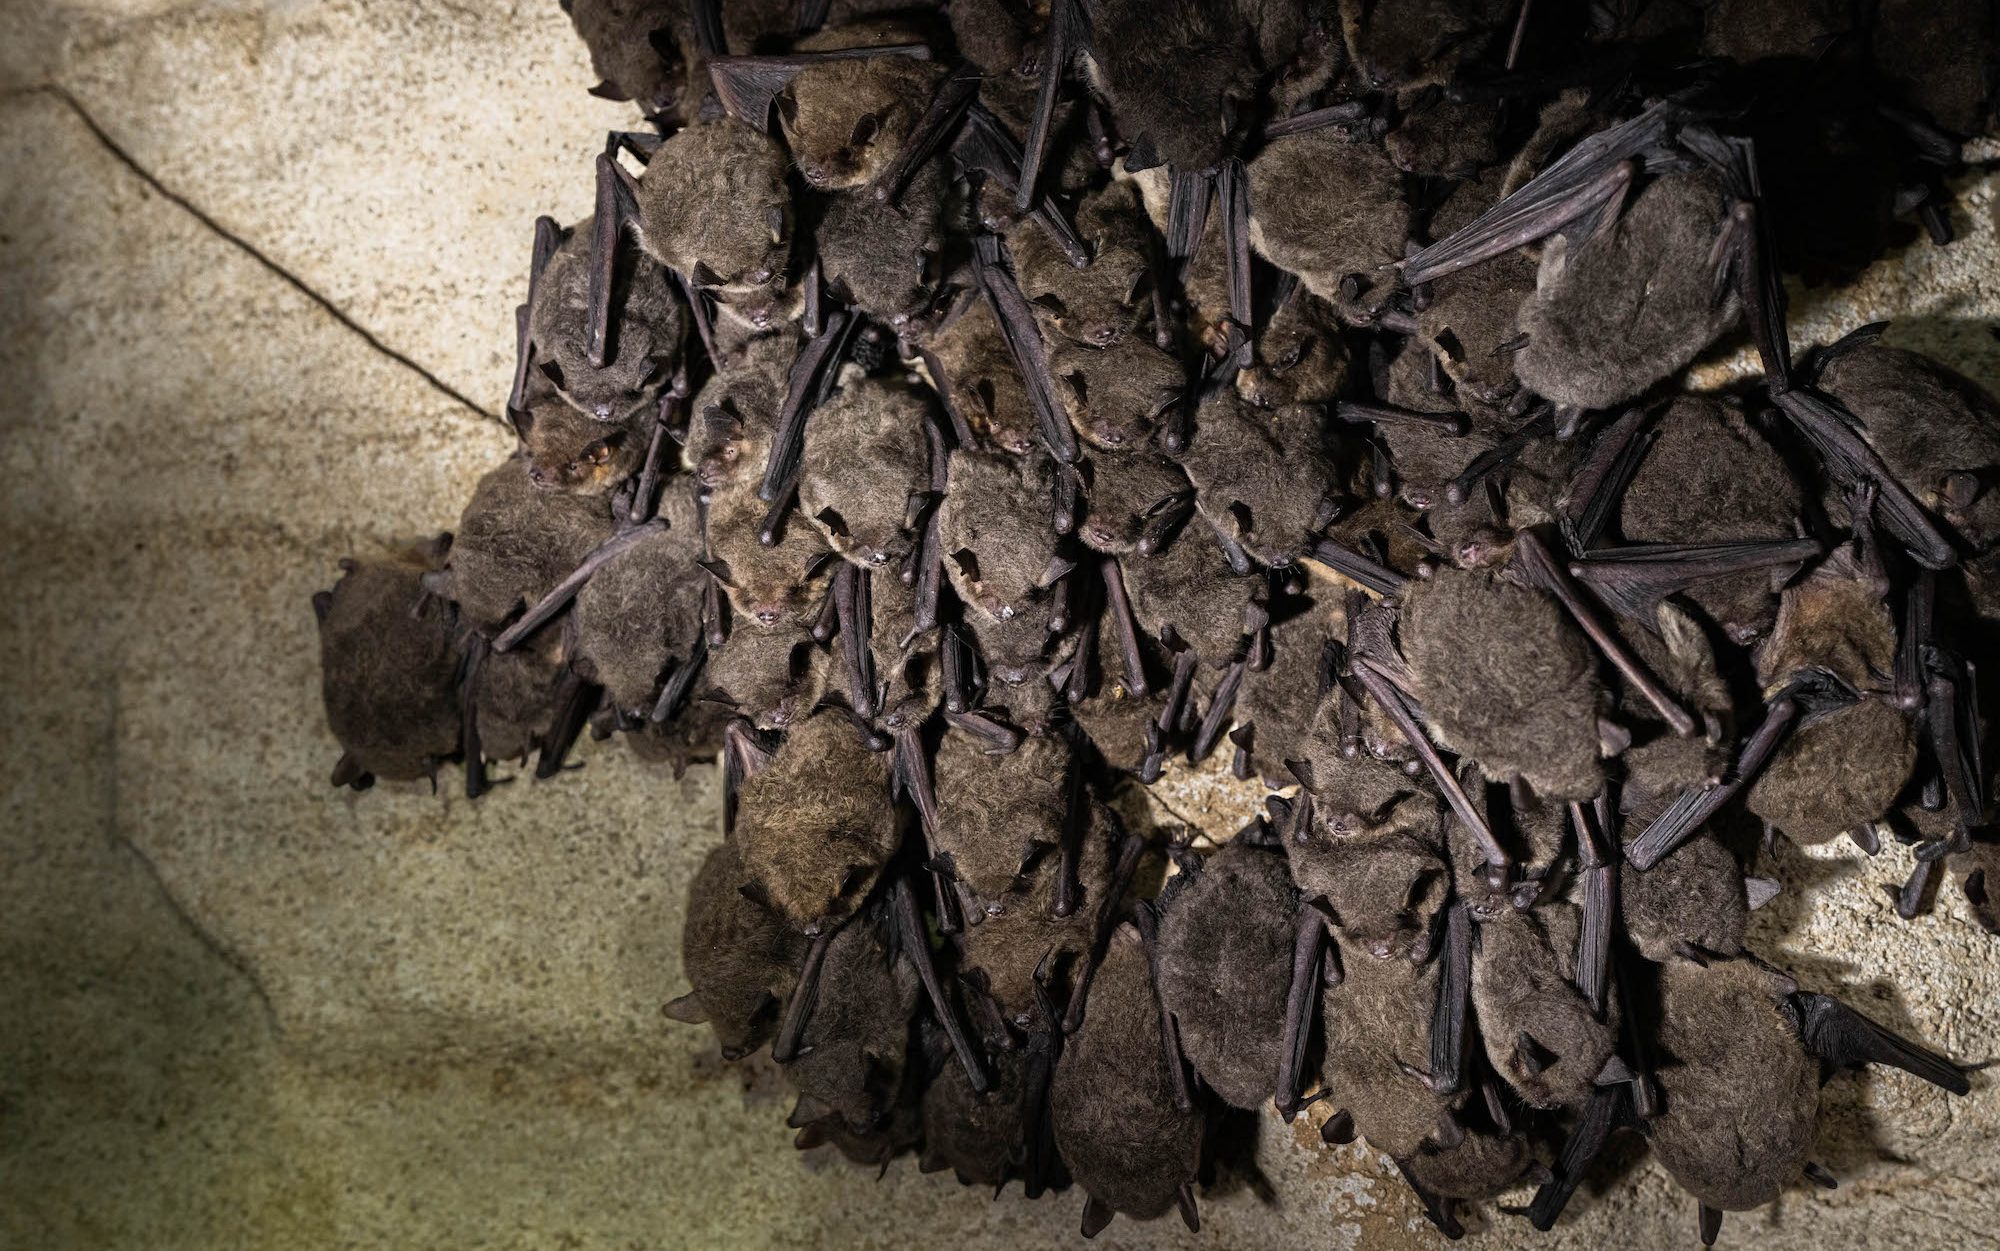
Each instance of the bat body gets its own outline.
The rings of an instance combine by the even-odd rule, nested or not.
[[[928,338],[923,348],[927,368],[944,404],[960,424],[989,447],[1021,457],[1038,450],[1037,413],[989,305],[983,299],[969,298]]]
[[[461,516],[448,567],[449,594],[469,626],[496,631],[525,603],[534,603],[568,577],[587,556],[613,534],[614,526],[607,498],[542,490],[534,484],[527,459],[511,458],[482,477]]]
[[[934,768],[939,818],[936,842],[941,855],[949,860],[953,876],[991,911],[1005,909],[1031,857],[1051,851],[1063,840],[1071,819],[1071,771],[1076,767],[1064,736],[1053,734],[1030,735],[1012,752],[995,756],[970,734],[948,730],[939,742]]]
[[[1399,622],[1401,642],[1428,724],[1443,745],[1475,758],[1488,776],[1498,780],[1520,777],[1547,799],[1585,799],[1597,792],[1602,774],[1597,719],[1605,698],[1588,642],[1571,626],[1553,597],[1502,578],[1489,569],[1440,569],[1430,580],[1413,585]]]
[[[889,55],[816,61],[801,68],[778,100],[778,113],[795,166],[808,184],[819,191],[840,191],[871,182],[894,157],[914,129],[946,69],[935,61],[911,56]],[[923,43],[921,32],[894,20],[870,19],[827,29],[799,41],[796,49],[805,53]]]
[[[1047,335],[1092,348],[1105,348],[1135,332],[1151,305],[1146,298],[1152,267],[1146,217],[1127,188],[1115,183],[1082,199],[1075,216],[1077,234],[1088,250],[1090,263],[1079,269],[1037,224],[1025,223],[1009,234],[1008,243],[1021,289]]]
[[[1340,324],[1333,306],[1301,285],[1296,287],[1256,329],[1253,364],[1237,374],[1235,385],[1241,397],[1260,409],[1277,409],[1297,405],[1331,404],[1347,387],[1351,355],[1340,333]]]
[[[1098,85],[1110,102],[1119,134],[1166,164],[1188,171],[1207,170],[1224,156],[1234,136],[1247,127],[1254,104],[1258,72],[1251,37],[1228,0],[1174,0],[1160,5],[1137,0],[1112,0],[1094,6],[1090,58]]]
[[[1646,871],[1620,874],[1617,901],[1625,934],[1644,958],[1664,964],[1688,948],[1728,958],[1742,952],[1749,909],[1743,872],[1734,855],[1715,837],[1705,832],[1688,840]],[[1644,829],[1646,821],[1632,820],[1628,828]]]
[[[790,994],[806,956],[808,942],[779,916],[741,894],[740,888],[748,882],[733,844],[725,842],[712,850],[690,882],[682,937],[683,969],[693,990],[668,1005],[668,1014],[690,1024],[708,1023],[726,1060],[741,1058],[768,1042],[777,1027],[781,1004]]]
[[[794,216],[786,175],[789,161],[783,148],[760,131],[729,118],[694,122],[667,139],[650,159],[634,190],[637,239],[646,253],[697,288],[708,290],[726,302],[745,303],[770,299],[770,289],[785,290]]]
[[[1531,909],[1499,908],[1479,923],[1471,980],[1472,1002],[1488,1058],[1495,1072],[1528,1104],[1538,1107],[1579,1106],[1588,1099],[1617,1042],[1617,1020],[1595,1014],[1576,985],[1574,958],[1582,918],[1572,906],[1547,900]]]
[[[1188,380],[1179,360],[1141,336],[1125,335],[1100,348],[1086,347],[1061,338],[1050,344],[1049,361],[1057,398],[1072,427],[1087,444],[1111,450],[1143,447],[1165,411],[1180,402]]]
[[[614,265],[610,298],[612,312],[601,359],[593,361],[592,253],[595,219],[585,218],[572,229],[535,276],[528,306],[528,336],[535,368],[578,413],[599,422],[622,425],[652,409],[680,362],[689,326],[689,313],[669,274],[650,258],[629,249],[619,254]]]
[[[1205,1125],[1203,1112],[1177,1108],[1171,1067],[1183,1063],[1166,1034],[1148,955],[1137,931],[1127,923],[1116,930],[1089,986],[1088,1012],[1080,1029],[1069,1036],[1056,1067],[1051,1094],[1056,1145],[1076,1182],[1087,1194],[1086,1227],[1093,1234],[1114,1212],[1147,1221],[1174,1209],[1197,1174]]]
[[[1201,1080],[1232,1106],[1255,1110],[1273,1097],[1292,970],[1294,916],[1299,904],[1283,855],[1236,838],[1203,860],[1199,868],[1176,876],[1160,899],[1159,960],[1160,996],[1175,1020],[1181,1049]]]
[[[473,707],[475,732],[484,760],[525,760],[547,744],[557,718],[567,658],[561,630],[544,630],[507,652],[487,652],[465,694]]]
[[[1248,165],[1249,242],[1259,256],[1297,277],[1306,288],[1352,317],[1373,318],[1395,285],[1390,267],[1402,256],[1411,227],[1401,188],[1402,175],[1380,146],[1329,127],[1272,140]]]
[[[910,1027],[920,992],[918,975],[873,908],[854,916],[833,933],[818,975],[816,991],[798,1043],[796,1057],[785,1062],[785,1075],[800,1092],[802,1119],[831,1118],[855,1135],[877,1130],[902,1098],[906,1066],[916,1059],[909,1054]]]
[[[932,475],[928,445],[921,433],[932,409],[927,395],[901,383],[864,377],[849,384],[816,409],[807,428],[803,470],[798,487],[800,510],[836,552],[862,568],[882,569],[910,553],[914,502],[925,499]]]
[[[704,669],[706,697],[748,718],[758,729],[781,730],[805,720],[830,687],[833,661],[826,648],[816,641],[807,625],[793,620],[767,629],[743,628],[730,631],[725,642],[708,656]]]
[[[705,574],[700,569],[702,539],[696,502],[684,481],[670,482],[659,511],[667,527],[652,532],[599,569],[578,593],[574,605],[576,667],[592,681],[603,686],[614,707],[624,710],[650,709],[664,673],[692,660],[701,638]]]
[[[725,587],[738,618],[765,629],[805,619],[816,606],[819,591],[814,582],[834,555],[817,529],[801,517],[780,521],[775,530],[766,529],[774,508],[758,498],[754,481],[710,497],[707,515],[707,531],[712,559],[710,569]],[[767,544],[763,538],[768,532],[776,541]]]
[[[343,749],[343,769],[356,782],[365,776],[400,781],[433,776],[439,762],[459,752],[461,719],[459,681],[462,659],[455,637],[455,615],[447,602],[426,592],[420,579],[435,564],[430,550],[416,550],[382,561],[344,562],[345,572],[332,590],[314,597],[321,649],[322,689],[328,724]]]
[[[942,167],[934,161],[918,170],[897,204],[880,201],[867,186],[850,188],[827,196],[813,237],[827,284],[843,301],[899,327],[929,304],[933,276],[943,247],[942,217],[947,186]]]
[[[1057,916],[1055,910],[1062,870],[1059,856],[1044,855],[1033,862],[1010,892],[994,897],[1002,907],[960,934],[966,968],[975,970],[1007,1022],[1026,1031],[1037,1020],[1036,970],[1044,969],[1054,992],[1071,983],[1077,967],[1090,954],[1100,918],[1114,919],[1118,900],[1111,895],[1114,877],[1113,850],[1102,820],[1093,820],[1078,835],[1075,883],[1080,903],[1066,916]]]
[[[1260,562],[1273,567],[1291,564],[1305,554],[1310,540],[1330,521],[1338,476],[1323,440],[1319,407],[1291,406],[1268,413],[1250,406],[1235,389],[1218,389],[1204,397],[1197,411],[1193,435],[1177,457],[1195,487],[1197,507],[1209,523]]]
[[[1377,960],[1343,943],[1338,949],[1343,978],[1322,995],[1322,1017],[1325,1036],[1324,1080],[1340,1108],[1350,1115],[1355,1129],[1373,1146],[1397,1159],[1407,1159],[1438,1137],[1445,1117],[1458,1100],[1434,1089],[1426,1080],[1431,1049],[1431,1021],[1439,964],[1418,965],[1405,960]]]
[[[1009,620],[1042,597],[1061,571],[1054,525],[1019,524],[1025,519],[1051,517],[1055,498],[1055,464],[1043,455],[1019,457],[977,449],[959,449],[950,459],[945,499],[937,514],[946,574],[967,606],[995,621]]]
[[[854,914],[900,842],[893,811],[888,802],[884,759],[863,748],[848,720],[834,713],[807,717],[794,725],[769,766],[743,783],[736,829],[737,844],[747,876],[759,887],[772,907],[798,929],[826,929]]]

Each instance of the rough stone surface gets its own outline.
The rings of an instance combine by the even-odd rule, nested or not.
[[[1011,1247],[1073,1239],[1081,1199],[988,1201],[899,1161],[883,1178],[792,1152],[772,1085],[721,1065],[705,1033],[665,1023],[658,1006],[678,992],[681,890],[716,834],[719,795],[710,769],[674,783],[613,746],[585,747],[583,768],[549,784],[519,780],[477,805],[419,788],[330,791],[308,594],[334,580],[336,556],[449,526],[479,473],[507,450],[497,423],[532,214],[588,211],[588,154],[623,110],[583,95],[589,71],[555,4],[410,5],[384,0],[0,0],[0,451],[6,761],[0,804],[0,1247],[49,1248],[615,1247],[785,1245]],[[1898,1074],[1836,1083],[1821,1157],[1847,1180],[1831,1195],[1796,1190],[1774,1211],[1732,1218],[1725,1239],[1766,1248],[1991,1246],[2000,1223],[1999,1098],[1989,1077],[1954,1103]],[[1900,847],[1871,862],[1788,848],[1779,854],[1788,892],[1758,916],[1752,943],[1816,988],[1839,989],[1875,1014],[1975,1060],[2000,1053],[2000,952],[1947,889],[1935,916],[1897,923],[1879,891],[1910,868]],[[1205,1198],[1202,1245],[1400,1248],[1437,1243],[1380,1159],[1264,1117],[1259,1160],[1278,1197],[1265,1205],[1240,1180]],[[1907,309],[1894,338],[1942,351],[1991,387],[2000,380],[1989,324],[2000,306],[1995,179],[1961,189],[1962,245],[1884,260],[1849,298],[1796,293],[1802,342]],[[1652,1165],[1640,1164],[1575,1205],[1551,1247],[1688,1246],[1695,1213]],[[1226,835],[1256,803],[1254,791],[1176,771],[1157,792],[1158,814]],[[1197,1245],[1176,1223],[1119,1223],[1099,1246]],[[1468,1246],[1518,1246],[1518,1224],[1497,1216]]]

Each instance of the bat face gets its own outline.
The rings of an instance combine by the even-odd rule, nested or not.
[[[1069,1038],[1057,1065],[1052,1090],[1055,1141],[1077,1184],[1102,1205],[1142,1221],[1159,1216],[1175,1207],[1180,1187],[1197,1174],[1205,1121],[1202,1112],[1177,1110],[1167,1064],[1180,1062],[1177,1054],[1170,1061],[1146,953],[1138,936],[1128,925],[1118,928],[1091,983],[1084,1024]]]
[[[1197,505],[1209,523],[1263,563],[1275,567],[1291,564],[1303,555],[1309,541],[1332,516],[1331,501],[1337,493],[1337,472],[1325,449],[1319,408],[1297,405],[1266,414],[1247,405],[1235,390],[1216,390],[1205,397],[1198,409],[1194,434],[1178,458],[1196,490]]]
[[[1501,580],[1488,570],[1441,569],[1430,579],[1412,585],[1402,612],[1399,637],[1430,727],[1442,743],[1479,761],[1487,776],[1499,781],[1519,776],[1546,799],[1585,799],[1597,793],[1602,774],[1597,720],[1604,698],[1590,647],[1550,596]]]
[[[1338,319],[1332,307],[1318,296],[1300,288],[1257,330],[1254,365],[1238,374],[1235,385],[1242,398],[1260,409],[1331,403],[1345,388],[1350,360],[1348,349],[1340,336]]]
[[[844,716],[831,713],[808,717],[793,726],[770,766],[743,782],[735,836],[745,871],[774,909],[798,929],[832,927],[852,914],[868,894],[899,842],[894,811],[888,801],[886,766],[881,757],[867,751]]]
[[[330,729],[361,772],[390,781],[432,776],[438,763],[458,751],[460,718],[457,675],[460,661],[451,606],[424,590],[419,580],[433,562],[414,552],[392,560],[347,564],[347,571],[324,598],[319,621],[323,696]]]
[[[1192,873],[1184,872],[1169,885],[1185,883],[1162,899],[1159,939],[1160,994],[1177,1021],[1181,1047],[1198,1075],[1230,1105],[1253,1110],[1272,1098],[1292,974],[1293,918],[1298,902],[1283,855],[1233,839]]]
[[[602,496],[627,479],[643,460],[653,421],[651,413],[639,411],[620,424],[608,424],[587,417],[551,397],[514,413],[514,424],[528,458],[527,474],[531,483],[540,490]]]
[[[696,286],[716,290],[726,298],[784,281],[793,223],[791,200],[786,181],[788,161],[783,148],[757,130],[727,117],[686,126],[665,141],[649,162],[638,184],[639,239],[646,252]]]
[[[989,447],[1017,456],[1027,456],[1038,450],[1037,415],[988,303],[981,299],[969,300],[929,341],[927,362],[947,404]]]
[[[774,543],[767,546],[762,539],[765,523],[773,509],[748,486],[711,497],[708,519],[709,545],[732,604],[742,618],[766,629],[803,620],[815,608],[820,592],[817,574],[829,551],[819,532],[801,518],[791,517],[781,524]]]
[[[1334,917],[1334,927],[1346,945],[1374,960],[1422,959],[1429,950],[1431,922],[1449,895],[1450,871],[1441,854],[1442,808],[1434,797],[1420,792],[1390,801],[1382,810],[1358,810],[1351,803],[1373,796],[1340,788],[1337,780],[1324,796],[1315,796],[1313,822],[1286,842],[1292,875],[1303,898],[1324,900]]]
[[[594,421],[619,425],[648,410],[657,400],[681,358],[690,317],[669,276],[656,263],[630,249],[620,252],[614,272],[611,328],[604,365],[593,366],[590,359],[590,266],[593,219],[585,218],[549,260],[535,284],[528,331],[536,353],[537,371],[577,412]]]
[[[672,114],[683,99],[687,72],[676,35],[682,22],[671,3],[624,3],[619,0],[572,0],[566,7],[576,32],[589,51],[592,67],[601,83],[592,94],[635,102],[649,116]]]

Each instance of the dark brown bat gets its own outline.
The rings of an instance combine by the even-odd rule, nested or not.
[[[564,6],[579,37],[586,46],[599,81],[590,93],[605,99],[634,101],[648,117],[675,113],[684,102],[688,80],[678,35],[687,24],[686,6],[678,0],[571,0]]]
[[[1498,909],[1480,921],[1472,966],[1472,1000],[1488,1059],[1497,1073],[1529,1104],[1536,1107],[1581,1106],[1605,1074],[1618,1038],[1617,1020],[1595,1013],[1576,984],[1575,958],[1582,919],[1575,907],[1547,900],[1529,910]]]
[[[1704,832],[1685,842],[1646,871],[1623,873],[1618,880],[1618,909],[1624,932],[1641,956],[1662,964],[1689,949],[1729,958],[1741,952],[1748,919],[1749,903],[1744,874],[1735,856],[1716,837]],[[1644,828],[1644,821],[1634,821],[1631,828]]]
[[[689,406],[690,416],[683,459],[704,491],[712,492],[747,479],[753,492],[770,453],[772,438],[786,396],[787,372],[800,353],[801,343],[796,331],[789,327],[782,331],[746,339],[737,352],[716,363],[717,372],[703,385]]]
[[[622,426],[656,403],[680,362],[691,318],[671,277],[649,257],[628,251],[617,256],[608,295],[610,311],[600,339],[593,304],[593,219],[585,218],[545,258],[541,255],[555,229],[553,222],[537,229],[536,270],[530,286],[524,355],[531,358],[531,370],[552,385],[565,402],[590,419]],[[519,386],[510,407],[526,407]]]
[[[1702,53],[1747,64],[1773,58],[1805,58],[1813,56],[1853,30],[1856,16],[1849,5],[1818,0],[1721,0],[1707,7],[1700,45]]]
[[[1072,818],[1071,773],[1076,768],[1067,738],[1059,734],[1033,734],[1006,754],[992,754],[988,745],[969,733],[947,731],[938,743],[934,768],[939,820],[935,844],[951,873],[989,913],[1004,910],[1020,883],[1024,867],[1037,855],[1052,854],[1065,837]]]
[[[1878,485],[1884,525],[1900,538],[1895,501],[1905,496],[1950,527],[1951,536],[1971,552],[1984,552],[2000,541],[2000,495],[1991,488],[2000,467],[2000,401],[1945,366],[1919,354],[1879,343],[1881,326],[1858,329],[1814,362],[1814,384],[1851,414],[1857,436],[1873,451],[1894,482]],[[1912,546],[1912,555],[1928,565],[1924,551]]]
[[[1295,768],[1308,776],[1310,802],[1300,805],[1285,844],[1294,880],[1307,901],[1321,901],[1343,943],[1375,960],[1426,958],[1431,950],[1433,921],[1450,892],[1450,872],[1443,855],[1443,808],[1436,796],[1401,772],[1360,757],[1348,761],[1333,750]]]
[[[702,673],[706,697],[748,718],[760,729],[781,730],[805,720],[828,690],[835,661],[805,623],[789,622],[767,629],[743,628],[730,631],[724,644],[708,653]]]
[[[927,499],[932,472],[928,443],[922,433],[930,417],[929,396],[899,382],[857,378],[816,409],[808,428],[799,491],[800,510],[836,552],[863,568],[882,569],[909,554],[917,508]]]
[[[1410,231],[1409,213],[1401,193],[1401,174],[1378,145],[1329,127],[1273,140],[1248,164],[1249,240],[1257,254],[1283,270],[1295,274],[1306,288],[1350,317],[1371,321],[1395,285],[1390,268],[1403,254]]]
[[[779,119],[796,167],[809,185],[823,192],[854,188],[873,181],[894,158],[916,128],[937,85],[948,71],[922,51],[922,32],[894,20],[872,19],[825,30],[797,42],[800,53],[907,48],[909,53],[806,59],[776,100]]]
[[[373,777],[401,782],[434,776],[438,765],[461,750],[460,675],[464,660],[457,641],[455,615],[448,603],[427,591],[421,580],[450,546],[449,535],[439,541],[376,561],[342,561],[343,574],[332,590],[312,597],[319,628],[323,696],[328,725],[344,751],[335,772],[336,785],[366,786]]]
[[[777,1028],[782,1002],[789,996],[807,954],[808,942],[779,916],[740,893],[748,881],[733,845],[724,843],[711,850],[690,882],[682,934],[683,969],[693,989],[664,1006],[667,1015],[688,1024],[709,1024],[726,1060],[741,1059],[769,1040]]]
[[[878,905],[861,911],[832,932],[813,981],[801,980],[791,999],[810,993],[810,1005],[792,1045],[781,1036],[773,1051],[783,1045],[788,1054],[781,1059],[787,1079],[800,1091],[801,1101],[793,1119],[808,1122],[834,1116],[852,1132],[865,1133],[878,1127],[901,1092],[905,1066],[910,1063],[909,1038],[921,988],[914,964],[899,952],[899,940],[885,907]]]
[[[1954,1094],[1969,1089],[1963,1070],[1826,996],[1799,991],[1796,981],[1748,957],[1725,961],[1675,960],[1662,968],[1657,1045],[1672,1062],[1660,1065],[1661,1107],[1645,1124],[1652,1149],[1671,1175],[1704,1206],[1704,1226],[1719,1225],[1721,1212],[1746,1210],[1770,1203],[1805,1170],[1817,1127],[1821,1086],[1835,1071],[1872,1062],[1897,1066]]]
[[[482,477],[462,514],[444,577],[431,579],[457,604],[465,621],[475,629],[497,630],[526,603],[534,603],[567,578],[588,555],[613,535],[614,525],[608,498],[543,491],[534,484],[526,458],[511,458]]]
[[[1151,161],[1127,157],[1130,165],[1165,163],[1182,170],[1199,171],[1215,165],[1253,120],[1258,72],[1253,38],[1231,5],[1223,0],[1178,0],[1162,5],[1113,0],[1097,5],[1089,16],[1090,31],[1084,39],[1097,84],[1110,101],[1119,134]]]
[[[1280,1070],[1280,1049],[1289,991],[1298,900],[1282,854],[1237,838],[1171,880],[1159,901],[1159,993],[1175,1021],[1181,1048],[1200,1079],[1232,1106],[1254,1110],[1272,1098]]]
[[[849,917],[866,897],[900,840],[894,813],[887,801],[887,772],[883,758],[866,750],[846,717],[824,712],[795,724],[769,766],[743,784],[735,837],[746,872],[770,905],[796,927],[819,933]]]
[[[995,452],[961,448],[950,457],[948,482],[938,518],[945,572],[965,603],[993,620],[1009,620],[1040,598],[1071,563],[1060,555],[1054,526],[1034,524],[1033,519],[1050,517],[1054,507],[1056,466],[1044,456],[1015,457]]]
[[[1069,1036],[1056,1067],[1051,1095],[1056,1144],[1076,1182],[1087,1193],[1082,1231],[1093,1237],[1119,1212],[1137,1220],[1150,1220],[1178,1207],[1190,1229],[1198,1229],[1192,1187],[1198,1171],[1206,1118],[1198,1107],[1184,1109],[1176,1104],[1180,1058],[1161,1008],[1150,957],[1138,930],[1127,924],[1116,929],[1089,985],[1088,1013],[1080,1029]]]
[[[787,290],[787,266],[793,223],[792,201],[785,179],[788,162],[783,148],[753,128],[725,118],[694,123],[670,136],[648,160],[644,174],[627,190],[620,187],[622,168],[602,168],[597,230],[622,230],[628,221],[645,252],[693,286],[730,303],[761,306]],[[605,249],[599,248],[596,263],[601,271]]]
[[[702,616],[706,574],[699,568],[703,547],[696,501],[685,483],[677,480],[668,490],[658,516],[666,522],[600,568],[577,594],[573,611],[575,625],[574,666],[590,680],[604,687],[614,707],[632,713],[652,709],[664,674],[696,662],[696,648],[702,645]]]
[[[1324,1082],[1336,1104],[1371,1145],[1397,1159],[1408,1159],[1429,1143],[1450,1134],[1445,1127],[1458,1097],[1436,1091],[1428,1080],[1433,1008],[1439,965],[1368,958],[1364,951],[1341,944],[1331,965],[1341,974],[1322,994],[1322,1016],[1325,1039]]]
[[[1107,555],[1124,556],[1146,543],[1150,548],[1166,546],[1176,528],[1185,523],[1193,508],[1193,489],[1180,465],[1147,445],[1123,450],[1099,449],[1090,452],[1084,468],[1087,483],[1086,511],[1077,528],[1077,536],[1087,547]]]
[[[1427,723],[1442,744],[1477,761],[1487,776],[1502,781],[1518,776],[1549,800],[1587,799],[1597,791],[1602,775],[1597,721],[1606,701],[1587,639],[1574,629],[1553,597],[1481,569],[1440,569],[1432,578],[1412,585],[1401,615],[1400,640]]]
[[[464,699],[471,709],[465,748],[468,761],[526,760],[546,744],[559,713],[559,699],[567,670],[561,630],[548,630],[529,637],[522,645],[505,652],[486,651],[465,686]]]
[[[1453,74],[1462,62],[1477,54],[1485,42],[1512,12],[1512,6],[1469,0],[1426,0],[1422,3],[1394,6],[1366,5],[1357,0],[1336,0],[1342,29],[1353,66],[1362,81],[1376,88],[1406,89],[1444,80]]]
[[[1069,254],[1038,226],[1023,225],[1007,237],[1020,289],[1051,339],[1062,338],[1092,348],[1106,348],[1135,332],[1151,305],[1147,298],[1152,269],[1147,220],[1128,188],[1114,184],[1085,197],[1076,209],[1076,233],[1089,251],[1090,264],[1078,268]]]
[[[1993,116],[1995,76],[1993,52],[2000,30],[1990,7],[1967,0],[1922,5],[1905,0],[1886,0],[1875,8],[1868,53],[1879,73],[1901,91],[1903,102],[1921,111],[1946,131],[1956,134],[1980,134]]]
[[[1422,176],[1470,180],[1499,159],[1499,131],[1503,116],[1492,100],[1470,97],[1455,98],[1443,90],[1427,89],[1416,93],[1393,131],[1384,137],[1384,147],[1397,167],[1407,173]]]
[[[827,196],[813,237],[827,284],[844,301],[899,328],[929,304],[939,257],[944,248],[943,217],[947,182],[941,167],[934,163],[917,171],[898,203],[888,205],[863,186]]]
[[[1049,361],[1056,395],[1072,427],[1084,441],[1096,447],[1113,450],[1142,447],[1162,416],[1181,401],[1188,381],[1179,360],[1144,338],[1124,335],[1102,348],[1085,347],[1060,339],[1050,344]]]
[[[712,560],[706,566],[726,590],[738,616],[762,628],[805,620],[820,598],[816,582],[835,557],[818,530],[802,519],[780,520],[775,529],[767,529],[774,514],[773,506],[758,499],[752,485],[714,494],[709,503],[706,523]],[[766,544],[767,533],[777,541]]]
[[[1088,959],[1095,937],[1115,920],[1124,883],[1118,881],[1108,823],[1095,813],[1076,830],[1074,879],[1065,887],[1062,856],[1045,854],[1030,865],[1017,888],[998,898],[1003,907],[961,933],[965,965],[975,972],[1009,1024],[1026,1031],[1038,1020],[1037,978],[1039,969],[1056,989],[1072,984],[1079,965]],[[1059,895],[1074,890],[1078,906],[1062,916],[1056,912]],[[1140,845],[1135,842],[1131,859],[1135,868]]]
[[[922,345],[925,364],[941,400],[964,430],[989,446],[1017,456],[1026,456],[1038,448],[1038,416],[989,303],[974,296],[966,298]]]
[[[1306,553],[1312,540],[1334,517],[1337,474],[1323,439],[1320,409],[1310,406],[1293,406],[1267,413],[1248,404],[1234,389],[1216,389],[1204,397],[1196,413],[1193,436],[1177,457],[1195,487],[1197,507],[1210,524],[1257,560],[1272,567],[1290,565]]]
[[[1253,602],[1264,592],[1263,579],[1234,569],[1206,522],[1197,517],[1160,549],[1148,554],[1135,553],[1121,560],[1123,587],[1139,630],[1164,641],[1169,632],[1184,643],[1198,662],[1220,670],[1234,660],[1248,631]]]
[[[1256,326],[1253,364],[1236,375],[1235,386],[1244,399],[1261,409],[1332,403],[1346,388],[1351,356],[1341,335],[1337,314],[1329,303],[1300,284],[1292,283],[1288,294],[1278,302],[1270,317]]]

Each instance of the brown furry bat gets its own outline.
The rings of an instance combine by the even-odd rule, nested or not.
[[[865,898],[900,841],[895,813],[888,801],[886,762],[862,746],[852,725],[838,713],[825,713],[796,723],[769,766],[743,783],[735,838],[748,876],[775,910],[795,926],[813,933],[843,921]]]
[[[450,606],[424,589],[420,579],[435,566],[447,539],[375,562],[342,561],[343,575],[332,590],[313,596],[320,637],[323,695],[328,724],[343,749],[335,783],[365,785],[368,777],[405,781],[434,776],[438,763],[458,752],[460,737],[459,676],[462,662]]]

